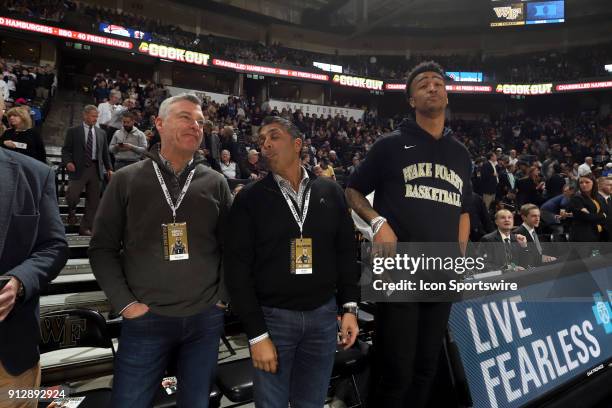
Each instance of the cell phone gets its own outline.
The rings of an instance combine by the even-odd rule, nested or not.
[[[0,276],[0,290],[6,286],[10,280],[11,280],[12,276]]]

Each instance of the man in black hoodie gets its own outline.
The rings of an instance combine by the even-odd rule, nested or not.
[[[453,137],[450,129],[444,127],[445,111],[448,101],[445,86],[445,73],[437,63],[426,62],[416,66],[409,75],[406,87],[410,106],[415,110],[416,121],[404,120],[396,131],[385,135],[374,144],[364,160],[350,178],[346,193],[349,204],[358,215],[372,226],[375,243],[414,242],[467,242],[470,231],[468,205],[472,192],[470,180],[471,162],[467,149]],[[376,347],[382,375],[378,388],[377,404],[386,408],[405,407],[424,407],[427,403],[450,311],[450,303],[380,303],[378,309]],[[376,190],[373,208],[364,197]]]

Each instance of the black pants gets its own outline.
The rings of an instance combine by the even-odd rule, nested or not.
[[[430,391],[438,365],[438,361],[452,303],[379,303],[376,318],[377,329],[374,343],[379,376],[376,391],[377,406],[389,408],[425,407],[429,399]]]

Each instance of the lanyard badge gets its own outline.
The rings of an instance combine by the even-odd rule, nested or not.
[[[187,192],[195,172],[195,168],[191,170],[176,203],[173,203],[168,189],[163,179],[161,172],[157,163],[153,161],[153,165],[159,182],[167,202],[172,212],[173,222],[166,224],[162,224],[162,237],[164,256],[164,260],[175,261],[189,259],[189,252],[187,226],[187,222],[176,222],[176,213],[182,202]]]

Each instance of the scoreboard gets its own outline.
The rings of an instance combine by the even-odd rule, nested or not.
[[[490,27],[513,26],[519,26],[537,24],[562,23],[565,22],[565,0],[560,0],[546,1],[526,0],[522,1],[518,0],[514,1],[502,0],[491,0]]]

